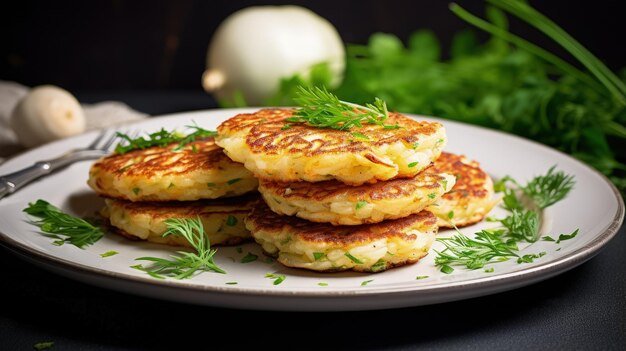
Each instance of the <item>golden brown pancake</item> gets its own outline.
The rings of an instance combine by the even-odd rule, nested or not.
[[[258,205],[246,219],[246,226],[266,253],[277,257],[278,261],[286,266],[326,272],[349,270],[368,272],[379,272],[394,267],[414,263],[426,255],[432,244],[437,229],[436,218],[432,213],[425,211],[396,220],[385,221],[380,223],[357,226],[335,226],[324,223],[314,223],[295,217],[278,215],[264,205]]]
[[[90,170],[88,185],[102,196],[133,201],[168,201],[172,200],[183,201],[224,197],[241,195],[256,189],[258,182],[251,173],[244,168],[242,164],[234,162],[224,154],[222,149],[216,145],[213,137],[189,143],[179,150],[175,150],[179,144],[175,143],[162,147],[153,147],[142,150],[136,150],[123,154],[114,154],[102,158],[93,164]]]
[[[314,183],[304,182],[297,182],[285,183],[260,180],[259,191],[263,196],[265,201],[273,211],[279,214],[292,215],[315,222],[330,223],[334,225],[356,225],[380,222],[384,220],[401,218],[421,211],[428,206],[434,204],[441,196],[452,188],[455,182],[455,177],[446,173],[436,174],[427,169],[414,177],[397,179],[358,186],[350,186],[335,180]]]
[[[439,226],[451,228],[455,225],[459,227],[473,224],[482,220],[500,200],[494,198],[493,183],[491,177],[481,169],[479,163],[469,159],[462,155],[443,152],[428,171],[435,172],[444,172],[456,176],[456,183],[449,192],[445,194],[433,205],[426,208],[439,218]]]
[[[106,206],[101,212],[104,217],[108,218],[111,225],[116,228],[119,233],[129,238],[165,244],[190,247],[189,242],[182,237],[171,235],[161,237],[166,230],[165,220],[172,218],[194,219],[200,218],[211,245],[234,245],[250,239],[251,235],[245,227],[244,221],[254,205],[259,201],[258,196],[245,196],[245,197],[211,200],[205,200],[181,202],[134,202],[111,199],[105,199]]]
[[[236,162],[241,162],[259,178],[276,181],[289,182],[299,181],[316,182],[335,179],[350,185],[358,185],[396,178],[413,177],[438,157],[447,141],[444,127],[439,123],[416,120],[397,113],[391,113],[385,123],[389,125],[399,125],[400,129],[386,129],[379,125],[365,124],[361,127],[343,131],[326,128],[316,128],[303,123],[288,124],[285,120],[293,115],[294,109],[264,109],[254,113],[240,114],[225,121],[217,128],[219,134],[215,142],[224,148],[228,156]]]

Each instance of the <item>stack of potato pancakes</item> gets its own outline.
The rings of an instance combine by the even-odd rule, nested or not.
[[[107,200],[103,213],[124,236],[173,245],[188,245],[185,239],[175,236],[161,237],[166,230],[165,220],[169,218],[201,218],[211,244],[233,245],[252,237],[270,255],[286,266],[321,271],[337,271],[348,270],[377,272],[418,261],[427,254],[439,228],[473,224],[483,219],[495,204],[492,181],[476,162],[442,151],[448,141],[445,130],[441,123],[417,120],[392,112],[384,123],[398,128],[369,124],[347,130],[314,127],[304,123],[286,123],[294,113],[294,109],[264,109],[253,113],[236,115],[217,126],[218,136],[195,141],[181,146],[177,144],[113,154],[97,161],[91,168],[88,184]]]
[[[215,144],[214,138],[210,137],[182,145],[175,143],[131,151],[122,154],[114,153],[95,162],[90,169],[88,185],[105,199],[105,207],[101,212],[122,235],[132,238],[173,245],[191,246],[187,240],[181,237],[172,235],[161,237],[166,231],[165,219],[173,218],[200,218],[202,222],[211,244],[237,244],[250,238],[250,233],[245,227],[244,220],[259,196],[238,196],[251,192],[255,193],[259,182],[242,164],[234,162],[224,154],[223,150]]]
[[[385,123],[399,128],[386,128],[380,125],[368,124],[347,131],[315,127],[302,123],[291,124],[286,122],[295,112],[291,109],[266,109],[250,114],[240,114],[218,125],[216,141],[233,161],[240,162],[259,179],[259,190],[264,200],[252,210],[245,222],[255,240],[267,254],[274,256],[284,265],[319,271],[335,271],[348,270],[378,272],[393,267],[416,262],[428,253],[439,226],[466,225],[481,220],[494,204],[492,180],[472,162],[462,157],[441,152],[447,143],[445,129],[440,123],[417,120],[391,112]]]

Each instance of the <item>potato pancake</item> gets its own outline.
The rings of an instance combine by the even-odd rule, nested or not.
[[[254,113],[240,114],[225,121],[217,127],[218,133],[216,143],[224,148],[228,156],[235,161],[242,163],[259,178],[283,182],[307,181],[316,182],[335,179],[350,185],[358,185],[397,178],[407,178],[415,176],[439,156],[447,141],[444,127],[439,123],[416,120],[397,113],[391,113],[385,123],[389,125],[399,125],[399,129],[387,129],[378,125],[368,124],[345,131],[325,128],[316,128],[303,123],[288,124],[285,120],[293,115],[294,109],[264,109]]]
[[[105,205],[100,214],[109,219],[110,225],[117,229],[120,234],[131,239],[142,240],[170,245],[191,247],[188,241],[182,237],[172,235],[161,237],[166,230],[165,220],[172,218],[200,218],[211,245],[235,245],[252,238],[250,233],[245,227],[244,221],[255,203],[260,202],[257,196],[247,196],[243,198],[232,198],[216,200],[205,200],[182,202],[134,202],[112,199],[105,199]]]
[[[90,169],[88,185],[102,196],[133,201],[188,201],[241,195],[256,189],[258,185],[257,179],[241,164],[232,161],[215,142],[213,137],[192,142],[177,150],[178,143],[174,143],[163,147],[153,147],[141,150],[136,150],[123,154],[113,154],[102,158],[95,162]]]
[[[443,152],[428,171],[443,172],[454,175],[456,179],[455,185],[433,205],[426,209],[432,212],[439,218],[438,226],[452,228],[454,224],[459,227],[470,225],[481,221],[500,200],[494,198],[493,183],[491,177],[481,169],[479,163],[461,155]]]
[[[433,204],[455,185],[455,177],[445,173],[437,174],[431,173],[429,168],[412,178],[395,179],[371,184],[366,184],[359,186],[350,186],[335,180],[314,183],[304,182],[283,183],[261,180],[259,186],[259,191],[263,196],[265,201],[275,213],[292,216],[296,216],[314,222],[330,223],[334,225],[356,225],[380,222],[384,220],[401,218],[421,211],[428,206]]]
[[[263,204],[255,207],[245,221],[248,229],[266,253],[275,257],[285,266],[327,272],[350,270],[368,272],[379,272],[394,267],[414,263],[426,255],[434,240],[437,229],[437,219],[432,213],[425,211],[399,219],[359,226],[335,226],[325,223],[314,223],[295,217],[276,214]]]

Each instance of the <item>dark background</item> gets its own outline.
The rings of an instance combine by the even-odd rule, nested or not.
[[[405,1],[401,0],[371,1],[208,1],[62,1],[22,1],[3,6],[3,20],[0,24],[2,40],[0,51],[0,79],[16,81],[26,85],[55,84],[70,90],[117,90],[172,89],[201,90],[200,77],[205,68],[206,53],[212,34],[221,21],[238,9],[252,5],[281,4],[299,4],[311,9],[335,25],[345,43],[365,43],[372,33],[379,31],[397,34],[404,41],[413,31],[423,28],[433,29],[447,47],[454,32],[470,27],[448,10],[449,1],[438,0]],[[531,1],[533,5],[564,28],[616,71],[626,65],[626,52],[623,48],[624,20],[626,1],[597,0],[576,2],[568,1]],[[556,45],[522,23],[512,21],[512,31],[563,55]],[[485,1],[458,1],[463,6],[482,17]]]
[[[187,305],[145,298],[88,285],[36,268],[0,245],[0,265],[3,269],[0,310],[0,350],[31,350],[36,342],[55,341],[54,350],[207,350],[256,349],[349,350],[625,350],[626,339],[626,234],[623,226],[614,239],[594,258],[579,267],[542,282],[499,294],[444,304],[383,311],[322,313],[294,313],[243,311]],[[201,89],[200,80],[211,35],[219,23],[229,14],[248,5],[268,3],[259,1],[108,1],[54,1],[20,1],[2,5],[0,27],[0,79],[16,81],[26,85],[57,84],[77,94],[80,102],[94,102],[111,99],[122,101],[141,111],[158,114],[217,106]],[[433,29],[447,46],[454,32],[470,27],[449,12],[446,0],[388,1],[336,1],[295,1],[291,3],[304,5],[331,21],[338,29],[345,42],[362,44],[375,31],[395,33],[404,40],[417,28]],[[626,66],[624,45],[626,2],[602,0],[582,2],[544,0],[531,3],[562,26],[613,69]],[[552,50],[557,48],[538,33],[517,22],[512,22],[513,31]],[[481,1],[459,1],[463,6],[481,15],[485,4]]]

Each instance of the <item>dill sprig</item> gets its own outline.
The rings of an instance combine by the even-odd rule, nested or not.
[[[362,127],[364,123],[374,124],[389,129],[395,129],[400,127],[397,125],[388,125],[383,122],[389,117],[389,113],[386,104],[383,100],[376,98],[373,104],[367,103],[365,106],[340,100],[337,96],[327,91],[325,87],[321,88],[317,87],[307,87],[299,86],[294,100],[300,107],[296,109],[294,116],[286,119],[287,123],[305,123],[311,126],[321,128],[328,128],[340,130],[348,130],[354,127]]]
[[[539,239],[540,220],[538,211],[542,210],[552,205],[565,198],[569,192],[573,189],[575,182],[573,176],[567,175],[561,171],[555,171],[556,166],[552,166],[545,175],[536,176],[523,185],[510,176],[503,177],[494,187],[500,191],[504,191],[503,202],[504,208],[511,214],[500,221],[504,227],[508,229],[508,235],[519,240],[524,240],[531,243]],[[524,196],[530,201],[530,205],[525,206],[516,194],[515,189],[506,188],[506,183],[513,183],[521,193]]]
[[[518,241],[526,241],[530,243],[535,242],[539,239],[540,221],[539,214],[532,210],[524,209],[520,210],[516,209],[511,212],[511,214],[500,221],[503,226],[507,229],[507,235]]]
[[[518,245],[522,243],[532,244],[538,240],[541,223],[540,211],[565,198],[569,192],[573,189],[574,181],[573,177],[560,171],[556,172],[553,165],[545,175],[536,176],[523,186],[510,176],[506,176],[494,185],[495,190],[505,193],[502,200],[504,210],[509,212],[509,216],[495,221],[502,223],[500,228],[479,231],[471,238],[465,235],[455,226],[457,234],[449,238],[437,238],[446,248],[441,251],[436,251],[435,265],[441,268],[441,272],[450,273],[454,270],[451,266],[463,266],[469,269],[478,269],[484,267],[488,263],[508,260],[512,257],[516,257],[518,263],[530,263],[536,258],[542,257],[545,253],[520,255]],[[513,183],[522,195],[526,196],[528,201],[523,201],[516,195],[516,190],[505,187],[509,183]],[[577,229],[570,237],[574,237],[578,233]]]
[[[142,257],[135,260],[139,260],[152,262],[152,266],[143,268],[147,273],[156,278],[171,277],[178,279],[190,278],[197,271],[211,271],[219,273],[224,273],[226,272],[214,263],[213,257],[217,250],[211,249],[209,240],[204,231],[203,225],[199,218],[195,219],[180,219],[174,218],[165,220],[167,231],[161,236],[165,237],[172,235],[180,236],[186,239],[192,246],[196,252],[178,251],[178,255],[170,255],[171,259],[166,259],[154,257]]]
[[[31,203],[23,211],[32,216],[40,219],[32,222],[40,228],[43,233],[50,237],[57,239],[57,245],[67,242],[80,248],[93,244],[103,237],[104,231],[99,227],[83,219],[68,214],[44,200],[39,199],[35,203]]]
[[[123,154],[133,150],[144,149],[156,146],[165,146],[174,143],[179,143],[172,151],[177,151],[181,149],[187,144],[201,138],[213,137],[218,134],[214,131],[207,130],[195,125],[186,126],[186,128],[194,130],[193,132],[186,135],[177,131],[168,131],[163,128],[156,132],[150,133],[145,137],[141,136],[134,138],[132,138],[126,134],[117,132],[117,136],[123,140],[119,143],[118,143],[115,149],[115,153],[119,154]]]
[[[478,269],[484,267],[486,263],[496,259],[499,261],[505,261],[510,259],[510,257],[520,257],[517,253],[518,249],[515,240],[503,240],[504,231],[491,231],[483,230],[476,233],[474,238],[470,238],[462,233],[456,228],[457,234],[449,238],[438,238],[437,241],[441,242],[446,248],[441,251],[434,250],[438,255],[435,259],[435,265],[443,267],[446,266],[459,265],[464,266],[469,269]]]
[[[563,199],[573,188],[575,184],[573,176],[567,175],[562,171],[554,172],[555,166],[552,166],[549,170],[546,175],[535,177],[524,186],[521,189],[525,195],[532,199],[535,205],[541,209],[544,209]]]

